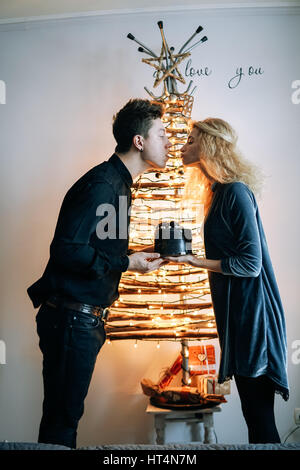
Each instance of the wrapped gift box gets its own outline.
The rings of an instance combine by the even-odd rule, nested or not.
[[[206,375],[210,374],[211,375],[216,374],[216,366],[215,349],[213,345],[207,344],[209,345],[191,346],[189,348],[189,368],[191,376],[204,374]]]
[[[171,382],[172,381],[174,376],[176,376],[181,369],[182,363],[182,357],[180,354],[176,359],[175,361],[170,368],[166,368],[162,373],[159,381],[157,385],[158,385],[159,389],[162,390],[166,388]]]
[[[223,383],[222,384],[218,383],[218,377],[213,375],[196,375],[191,378],[191,387],[196,387],[202,395],[223,395],[230,394],[231,392],[230,380]]]
[[[209,345],[193,346],[189,346],[189,370],[191,376],[199,375],[216,374],[216,367],[215,350],[214,345]],[[182,365],[182,357],[180,353],[170,368],[163,370],[158,383],[158,387],[162,390],[169,386],[171,382],[181,369]]]
[[[202,403],[203,400],[201,395],[196,387],[181,386],[183,387],[172,387],[166,389],[161,392],[161,396],[167,400],[167,402],[178,403],[191,403],[189,404],[198,403]]]
[[[141,384],[144,394],[151,397],[152,404],[160,405],[158,404],[183,405],[189,406],[194,405],[209,405],[207,406],[216,405],[222,403],[226,403],[226,400],[223,395],[213,394],[201,394],[197,387],[184,386],[178,387],[169,387],[162,390],[159,389],[157,384],[154,384],[150,379],[142,379]],[[153,403],[154,399],[155,403]]]

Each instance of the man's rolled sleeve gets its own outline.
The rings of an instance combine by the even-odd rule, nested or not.
[[[114,257],[110,258],[110,269],[118,271],[123,272],[127,271],[129,264],[129,258],[126,254],[119,257]]]

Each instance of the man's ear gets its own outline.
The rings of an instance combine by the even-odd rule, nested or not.
[[[144,140],[143,136],[139,135],[135,135],[133,138],[133,144],[137,150],[141,151],[142,152],[144,148]]]

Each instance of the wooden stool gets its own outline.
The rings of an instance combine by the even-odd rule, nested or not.
[[[215,437],[213,417],[213,413],[221,411],[221,407],[217,406],[203,409],[166,409],[157,407],[149,403],[147,407],[146,412],[154,415],[154,422],[156,433],[156,444],[165,444],[165,436],[166,422],[177,422],[182,421],[188,424],[191,424],[191,441],[194,442],[212,443],[216,442]],[[199,429],[199,423],[201,427]]]

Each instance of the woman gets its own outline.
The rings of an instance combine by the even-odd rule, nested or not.
[[[167,258],[172,262],[187,263],[193,266],[207,269],[221,350],[220,366],[218,379],[220,383],[234,376],[241,402],[243,414],[247,424],[250,443],[271,443],[280,442],[274,416],[274,393],[280,393],[286,401],[289,395],[286,365],[286,336],[284,314],[254,193],[259,186],[260,179],[256,168],[242,157],[236,147],[236,135],[228,123],[220,119],[209,119],[194,123],[187,142],[181,149],[184,166],[194,166],[200,180],[205,211],[204,228],[204,239],[206,259],[191,255]]]

